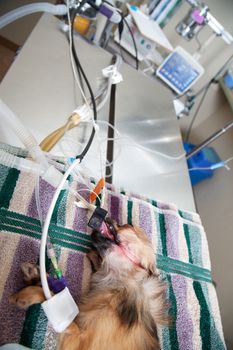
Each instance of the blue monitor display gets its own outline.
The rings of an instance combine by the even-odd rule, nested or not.
[[[187,60],[178,53],[174,52],[166,62],[160,67],[159,72],[162,77],[169,82],[170,85],[172,86],[181,93],[187,89],[192,83],[200,74]]]

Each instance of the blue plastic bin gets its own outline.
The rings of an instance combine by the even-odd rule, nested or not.
[[[189,169],[189,173],[192,185],[195,185],[200,182],[204,180],[212,177],[215,171],[211,169],[207,170],[197,169],[199,170],[192,170],[190,169],[199,168],[203,168],[210,167],[215,164],[221,162],[221,160],[215,150],[211,147],[206,147],[187,160],[188,167]],[[192,150],[192,149],[196,147],[194,144],[188,143],[184,143],[184,148],[186,152],[188,152]]]

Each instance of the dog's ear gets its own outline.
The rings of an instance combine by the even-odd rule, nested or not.
[[[156,276],[156,277],[158,276],[158,272],[156,268],[155,259],[154,253],[152,257],[153,258],[149,257],[150,258],[146,259],[147,258],[141,259],[141,263],[140,263],[143,268],[147,271],[149,277],[150,276]]]
[[[154,250],[145,233],[144,230],[138,227],[133,227],[134,230],[138,238],[140,239],[141,243],[141,260],[140,260],[142,267],[146,270],[147,270],[149,276],[153,275],[157,276],[156,267],[156,262],[155,257]]]
[[[156,268],[155,263],[151,264],[149,264],[147,268],[148,274],[150,276],[156,276],[157,278],[158,274]]]

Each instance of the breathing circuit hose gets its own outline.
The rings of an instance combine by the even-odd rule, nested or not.
[[[43,2],[39,3],[29,4],[15,9],[7,13],[0,17],[0,29],[1,29],[11,23],[18,19],[30,14],[38,12],[46,12],[55,15],[61,16],[66,14],[67,12],[67,6],[65,5],[55,5],[48,3],[44,3]]]
[[[15,132],[15,133],[21,141],[28,151],[33,159],[44,168],[44,170],[49,168],[49,165],[47,160],[44,154],[40,148],[36,140],[33,136],[29,131],[22,123],[18,117],[14,114],[4,102],[0,99],[0,120],[2,123],[2,125],[4,125],[10,129]]]

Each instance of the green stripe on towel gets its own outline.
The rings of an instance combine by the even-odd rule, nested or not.
[[[33,340],[35,330],[36,330],[38,318],[39,318],[39,311],[41,307],[41,305],[39,304],[35,304],[31,306],[30,306],[26,313],[25,319],[22,332],[21,335],[20,344],[21,344],[27,347],[31,348]]]
[[[210,315],[208,307],[200,282],[194,280],[193,284],[193,288],[200,306],[200,333],[202,341],[202,350],[211,350],[210,335]],[[190,237],[189,229],[188,225],[184,224],[184,230],[189,256],[189,262],[193,264],[193,259],[192,255]]]
[[[198,299],[200,306],[200,330],[202,341],[202,350],[211,350],[210,335],[210,314],[208,306],[200,283],[196,281],[193,282],[193,287],[196,295]]]
[[[73,243],[67,242],[63,240],[58,239],[54,237],[51,237],[51,241],[52,243],[60,245],[62,247],[68,248],[86,253],[90,251],[90,247],[87,246],[77,245]],[[6,231],[10,233],[9,234],[15,233],[23,235],[39,240],[41,239],[41,235],[37,234],[33,232],[24,230],[19,228],[11,227],[13,226],[8,226],[0,225],[0,230]]]
[[[8,170],[9,171],[1,190],[0,195],[0,207],[3,207],[8,208],[10,203],[10,201],[14,192],[17,181],[19,177],[20,171],[16,169],[12,168]]]
[[[177,318],[177,307],[175,294],[172,285],[171,276],[169,275],[167,275],[167,280],[169,284],[169,296],[170,304],[169,315],[171,316],[172,320],[176,320]],[[176,327],[176,321],[174,321],[174,323],[170,326],[169,331],[169,335],[171,347],[171,350],[179,350],[179,346],[178,341]]]
[[[211,276],[211,271],[207,269],[193,264],[187,263],[182,261],[158,254],[157,255],[157,262],[159,262],[161,264],[165,263],[170,265],[168,266],[180,268],[183,270],[188,270],[196,272],[209,277]]]
[[[58,214],[59,216],[58,212],[59,214],[59,209],[63,201],[64,199],[65,201],[65,196],[67,196],[66,191],[67,190],[62,190],[59,195],[55,205],[51,219],[51,221],[52,223],[57,222]]]
[[[162,254],[163,256],[167,256],[167,252],[166,239],[166,232],[165,221],[164,214],[159,213],[159,218],[160,234],[162,246]]]
[[[0,180],[0,194],[1,192],[2,186],[3,186],[5,182],[9,172],[9,168],[0,164],[0,175],[1,173]]]
[[[41,225],[39,220],[28,216],[11,211],[8,210],[4,208],[0,208],[0,222],[5,224],[5,220],[10,219],[11,219],[13,224],[13,220],[18,220],[19,225],[23,225],[25,223],[29,223],[31,228],[35,231],[41,233]],[[87,241],[88,242],[92,242],[92,240],[90,236],[84,233],[72,230],[59,225],[52,223],[50,225],[50,229],[54,232],[63,233],[65,234],[77,236]]]
[[[0,228],[7,231],[26,235],[36,239],[40,239],[41,232],[40,221],[17,213],[11,212],[5,209],[0,209]],[[211,282],[211,274],[209,270],[196,266],[192,264],[188,264],[172,258],[158,254],[157,257],[157,267],[167,273],[171,273],[180,274],[196,280]],[[80,250],[85,252],[89,250],[83,248],[91,248],[91,238],[88,236],[79,233],[75,231],[65,229],[52,224],[50,228],[49,234],[53,242],[76,250]],[[164,217],[162,213],[159,216],[161,236],[163,248],[163,250],[166,254],[166,236]],[[128,208],[128,217],[130,218],[132,214],[132,201]],[[189,236],[187,230],[187,224],[185,233],[187,241],[189,242]]]
[[[183,225],[184,229],[184,233],[187,245],[189,258],[189,261],[192,265],[193,263],[193,261],[191,249],[190,238],[189,233],[189,229],[187,224],[185,224]]]
[[[169,296],[170,304],[171,306],[169,310],[169,315],[173,318],[171,319],[176,320],[177,312],[177,308],[176,299],[172,285],[171,276],[166,274],[166,278],[168,282],[169,286],[168,292]],[[161,239],[163,256],[167,257],[167,250],[166,235],[166,231],[164,214],[159,214],[160,237]],[[178,341],[176,329],[176,322],[173,323],[169,329],[169,336],[171,347],[172,350],[179,350],[179,346]],[[163,343],[167,343],[166,337],[163,341]]]
[[[132,225],[132,212],[133,202],[129,200],[128,201],[127,205],[128,215],[127,220],[128,224]]]
[[[158,269],[162,270],[167,273],[173,273],[182,275],[193,279],[207,282],[212,283],[212,279],[210,271],[201,267],[191,264],[185,263],[181,261],[167,257],[168,256],[165,257],[159,254],[157,254],[157,265]]]
[[[21,214],[20,214],[1,208],[0,211],[0,228],[2,231],[6,231],[10,233],[10,234],[15,233],[23,235],[39,240],[41,239],[41,233],[40,224],[39,220],[33,219]],[[91,237],[82,233],[72,230],[63,228],[54,224],[50,226],[49,234],[52,243],[60,245],[62,247],[68,248],[79,251],[85,253],[89,252],[92,245]],[[19,218],[20,220],[15,219]]]
[[[173,269],[169,267],[165,266],[158,266],[159,269],[167,273],[172,274],[172,273],[175,274],[183,275],[184,276],[190,278],[194,280],[207,282],[212,283],[212,280],[207,277],[202,276],[187,272],[179,270],[180,269]]]
[[[0,227],[5,230],[10,231],[13,227],[13,230],[19,229],[20,230],[22,229],[26,231],[25,234],[29,232],[34,232],[36,236],[37,234],[40,235],[34,238],[41,238],[41,230],[37,230],[39,228],[30,226],[30,224],[23,222],[19,222],[12,220],[10,220],[6,218],[3,223],[0,223]],[[49,236],[50,238],[54,238],[59,240],[63,240],[68,242],[75,243],[89,247],[92,245],[91,241],[86,241],[79,237],[75,234],[75,230],[72,235],[67,235],[67,234],[54,231],[50,228],[49,231]],[[16,232],[18,231],[13,231],[17,233],[21,233],[22,231]]]

